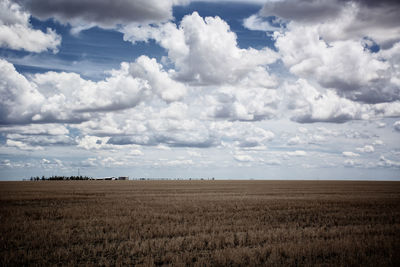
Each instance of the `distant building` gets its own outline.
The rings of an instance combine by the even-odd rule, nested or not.
[[[119,179],[117,180],[129,180],[129,177],[127,176],[122,176],[117,178]]]

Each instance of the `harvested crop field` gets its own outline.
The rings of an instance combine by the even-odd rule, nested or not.
[[[164,265],[253,266],[257,265],[288,266],[300,265],[349,266],[400,266],[400,182],[313,181],[41,181],[37,182],[0,182],[0,266],[38,265]]]

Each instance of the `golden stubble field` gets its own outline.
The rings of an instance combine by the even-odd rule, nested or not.
[[[400,182],[305,181],[42,181],[38,182],[0,182],[0,266],[45,265],[133,265],[248,266],[264,265],[271,266],[319,265],[328,266],[400,266]]]

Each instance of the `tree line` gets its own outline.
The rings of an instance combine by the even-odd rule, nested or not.
[[[35,177],[31,177],[30,180],[33,181],[37,181],[54,180],[90,180],[94,179],[92,177],[84,176],[55,176],[47,177],[43,176],[41,177],[37,176]]]

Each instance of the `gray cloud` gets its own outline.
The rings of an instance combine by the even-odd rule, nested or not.
[[[393,125],[394,129],[399,132],[400,132],[400,121],[396,121]]]
[[[374,1],[370,0],[366,1],[356,0],[299,0],[295,1],[285,0],[279,1],[267,2],[260,11],[260,16],[275,16],[287,21],[292,21],[303,24],[313,24],[318,23],[331,22],[340,17],[342,21],[349,21],[348,25],[339,31],[327,32],[322,36],[325,40],[343,40],[355,38],[362,38],[368,36],[378,43],[382,47],[387,48],[392,46],[396,42],[400,40],[400,19],[398,15],[400,12],[400,2],[392,0],[384,1]]]
[[[43,135],[26,135],[14,134],[10,134],[6,136],[8,140],[18,141],[33,147],[38,146],[44,146],[63,145],[74,145],[77,143],[70,136],[66,135],[49,136]]]
[[[335,17],[339,14],[341,10],[341,6],[337,2],[333,1],[309,0],[289,1],[279,1],[267,2],[264,6],[260,12],[261,15],[266,16],[277,16],[284,19],[289,20],[301,21],[306,22],[312,22],[324,20]]]
[[[107,144],[114,145],[133,145],[156,146],[162,144],[172,147],[183,147],[206,148],[216,146],[219,142],[214,138],[210,136],[194,136],[189,133],[182,134],[166,133],[161,134],[150,134],[147,136],[113,136],[108,140]]]
[[[372,9],[380,9],[390,11],[384,15],[386,16],[380,16],[379,21],[387,25],[393,24],[398,25],[400,22],[398,15],[400,7],[399,1],[393,0],[380,1],[370,0],[299,0],[295,1],[288,0],[278,1],[267,2],[259,13],[264,16],[277,16],[284,19],[305,22],[318,22],[337,17],[342,10],[344,5],[355,3],[359,5],[361,9],[359,14],[360,18],[370,18],[369,16],[374,14],[365,14],[369,10]]]
[[[161,1],[155,0],[98,0],[94,1],[90,0],[19,0],[34,16],[42,19],[46,19],[52,17],[62,22],[74,24],[78,21],[86,23],[94,23],[100,26],[107,27],[112,27],[118,24],[133,22],[153,22],[164,21],[172,18],[172,8],[174,1],[166,0]]]

